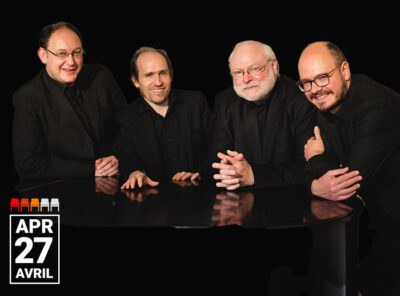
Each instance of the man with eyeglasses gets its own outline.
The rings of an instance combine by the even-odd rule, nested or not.
[[[38,55],[45,67],[35,77],[18,89],[13,95],[14,115],[12,135],[13,139],[13,154],[16,171],[22,179],[33,178],[49,178],[95,176],[111,176],[118,173],[118,159],[112,155],[112,149],[116,127],[116,115],[118,110],[127,104],[120,89],[117,85],[110,71],[104,65],[95,65],[83,64],[83,58],[84,52],[81,35],[75,26],[66,22],[60,22],[43,27],[40,33]]]
[[[216,158],[211,166],[219,172],[213,178],[218,181],[215,186],[232,190],[246,186],[269,187],[304,184],[304,159],[303,152],[304,146],[312,134],[315,123],[315,114],[313,106],[306,101],[293,80],[286,76],[279,74],[279,64],[271,47],[256,41],[249,40],[236,44],[229,58],[229,67],[233,82],[233,86],[218,94],[215,100],[214,111],[216,118],[216,126],[210,159]]]
[[[330,42],[316,42],[307,46],[303,51],[298,62],[299,80],[297,84],[308,100],[318,108],[318,124],[315,128],[314,133],[305,146],[304,153],[307,163],[305,167],[307,174],[307,183],[313,194],[331,200],[345,200],[371,184],[376,183],[380,176],[384,178],[385,182],[389,182],[398,172],[395,168],[399,166],[400,150],[400,95],[395,92],[363,75],[351,75],[349,64],[341,50],[334,44]]]

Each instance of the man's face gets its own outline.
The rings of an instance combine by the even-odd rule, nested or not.
[[[145,100],[156,105],[163,105],[168,103],[168,98],[171,88],[172,79],[169,71],[167,62],[163,56],[160,53],[152,51],[148,51],[140,54],[137,61],[138,78],[132,76],[132,80],[135,86],[140,89],[140,91]]]
[[[235,50],[230,61],[230,70],[232,74],[238,71],[244,71],[243,74],[236,77],[236,75],[232,75],[233,79],[233,86],[237,95],[249,101],[259,101],[266,97],[274,87],[278,73],[277,68],[277,59],[269,61],[261,45],[255,44],[247,44],[241,46]],[[258,69],[255,74],[251,74],[246,71],[250,71]]]
[[[298,68],[299,72],[300,81],[306,82],[304,81],[318,80],[320,76],[332,72],[329,76],[329,83],[324,86],[318,86],[313,82],[310,91],[305,92],[305,95],[309,101],[313,104],[321,111],[329,111],[332,113],[336,113],[339,109],[347,93],[349,85],[349,79],[348,79],[350,71],[347,62],[344,62],[340,65],[336,65],[333,57],[328,52],[323,50],[319,53],[307,54],[306,52],[300,59]]]
[[[82,44],[77,34],[68,28],[61,28],[54,32],[53,32],[48,41],[47,50],[41,47],[38,52],[39,57],[44,64],[46,64],[46,69],[50,77],[63,84],[72,85],[78,77],[78,75],[82,68],[83,62],[82,56],[78,57],[74,57],[70,54],[69,54],[67,58],[61,58],[54,55],[50,52],[56,53],[67,52],[69,53],[76,51],[82,50]]]

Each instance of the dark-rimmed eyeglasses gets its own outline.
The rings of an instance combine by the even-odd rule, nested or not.
[[[78,49],[71,52],[61,51],[56,53],[52,51],[47,48],[44,48],[44,49],[52,54],[57,58],[61,60],[63,60],[67,59],[70,54],[74,59],[81,59],[85,53],[84,49]]]
[[[312,83],[316,84],[318,87],[322,87],[328,85],[330,82],[330,77],[331,77],[338,66],[335,67],[335,68],[330,71],[330,72],[318,75],[317,77],[312,80],[300,80],[296,82],[296,84],[302,92],[306,92],[311,91],[312,87]]]

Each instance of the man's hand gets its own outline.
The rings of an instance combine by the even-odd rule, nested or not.
[[[242,186],[250,186],[254,184],[254,175],[251,167],[249,163],[244,159],[243,154],[233,151],[227,150],[228,155],[222,153],[218,153],[218,157],[222,160],[220,163],[213,163],[212,166],[214,168],[219,169],[219,174],[214,174],[214,179],[221,181],[216,183],[216,186],[225,188],[228,190],[234,190]]]
[[[133,171],[135,172],[131,173],[128,179],[121,187],[121,189],[134,189],[137,182],[138,187],[140,188],[144,185],[148,185],[152,187],[158,186],[160,182],[154,181],[150,178],[144,173],[140,171]]]
[[[122,192],[124,192],[127,198],[128,198],[133,201],[142,202],[150,196],[153,195],[158,195],[159,193],[158,189],[150,187],[151,188],[143,188],[136,192],[134,191],[126,190],[122,190]]]
[[[105,177],[116,175],[118,172],[118,160],[115,156],[111,155],[111,156],[100,158],[95,161],[95,176],[98,177],[102,176]]]
[[[355,191],[360,188],[360,184],[356,183],[362,180],[362,178],[357,171],[348,172],[349,168],[340,168],[342,169],[331,170],[327,172],[322,176],[318,179],[313,180],[311,187],[311,190],[314,195],[331,200],[335,201],[348,199],[357,192]]]
[[[190,178],[190,181],[195,181],[197,178],[200,179],[200,173],[198,172],[194,172],[196,173],[182,171],[175,174],[172,178],[173,181],[184,181]]]
[[[314,137],[311,137],[307,142],[304,147],[304,154],[306,161],[307,161],[314,156],[318,154],[323,154],[325,150],[324,144],[321,137],[320,132],[319,126],[315,126],[314,129]]]
[[[95,192],[99,193],[103,193],[109,195],[115,195],[118,190],[118,179],[113,177],[105,177],[107,178],[100,177],[96,177],[95,180]]]

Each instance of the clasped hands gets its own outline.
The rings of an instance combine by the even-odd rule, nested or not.
[[[318,179],[313,180],[311,186],[311,191],[314,195],[331,200],[335,201],[348,199],[355,194],[360,187],[359,183],[362,179],[357,170],[348,172],[350,168],[346,167],[328,171]],[[307,162],[314,156],[325,152],[325,147],[321,136],[319,127],[317,125],[314,129],[314,137],[310,138],[304,147],[304,156]]]
[[[214,179],[218,181],[215,186],[219,187],[224,188],[228,190],[234,190],[240,187],[246,186],[250,186],[254,184],[254,176],[253,171],[250,165],[244,157],[242,153],[239,153],[235,151],[227,150],[227,155],[220,152],[217,155],[221,161],[218,163],[213,163],[212,167],[219,170],[219,174],[214,174]]]

